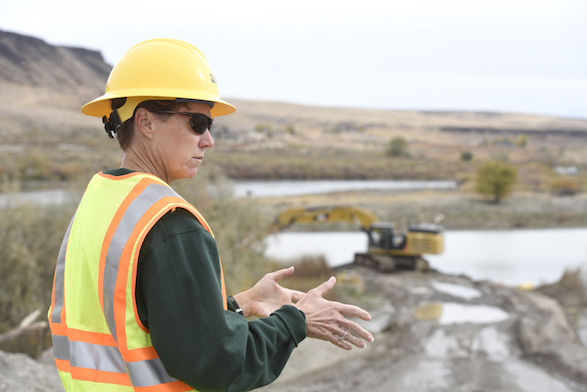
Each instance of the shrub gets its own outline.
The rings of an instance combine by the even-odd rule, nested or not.
[[[259,123],[255,125],[255,132],[265,135],[268,137],[272,137],[273,135],[273,128],[271,124],[267,123]]]
[[[467,162],[472,160],[473,158],[473,153],[469,151],[465,151],[461,153],[461,160]]]
[[[305,255],[295,265],[296,273],[295,271],[295,276],[299,278],[312,278],[320,280],[327,280],[332,274],[332,270],[328,266],[327,262],[324,256],[309,256]]]
[[[499,203],[506,195],[510,193],[517,178],[517,172],[514,166],[507,163],[499,161],[486,161],[478,167],[476,175],[476,188],[477,192],[483,195],[492,197],[495,203]]]
[[[409,156],[408,145],[407,141],[402,137],[394,137],[389,143],[386,153],[388,156],[395,157],[400,157],[404,156],[405,157]]]
[[[550,185],[550,190],[552,194],[559,196],[571,196],[576,194],[581,191],[581,187],[579,182],[574,178],[561,176],[553,180]]]
[[[307,255],[302,257],[296,262],[294,262],[295,268],[295,273],[290,277],[284,280],[282,284],[286,287],[301,291],[306,292],[317,286],[327,280],[335,273],[330,269],[324,256],[311,256]],[[326,294],[326,298],[333,300],[341,300],[339,291],[338,290],[339,284],[334,289],[334,290]]]
[[[25,157],[22,161],[19,170],[19,174],[20,178],[27,180],[44,180],[51,179],[50,172],[50,163],[49,159],[46,154],[42,154],[41,152],[37,151],[30,151]]]
[[[72,204],[39,208],[39,206],[24,205],[15,207],[5,207],[0,210],[0,269],[0,330],[6,330],[15,327],[28,314],[37,309],[41,310],[42,314],[46,314],[50,304],[53,276],[57,257],[62,238],[76,206]]]
[[[524,134],[520,134],[516,140],[516,146],[520,148],[522,148],[526,147],[527,143],[527,136]]]

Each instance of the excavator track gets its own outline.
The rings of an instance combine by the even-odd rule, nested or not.
[[[399,270],[413,270],[425,272],[430,270],[430,265],[428,261],[419,256],[399,256],[377,255],[366,253],[356,253],[354,259],[354,264],[372,268],[382,272],[391,272]]]

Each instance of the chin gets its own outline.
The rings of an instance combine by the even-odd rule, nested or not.
[[[196,176],[198,172],[198,168],[197,167],[193,169],[188,171],[186,174],[185,178],[194,178]]]
[[[174,178],[169,183],[184,179],[190,179],[195,177],[197,173],[197,168],[192,170],[188,170],[178,173],[179,174],[175,177],[171,177]]]

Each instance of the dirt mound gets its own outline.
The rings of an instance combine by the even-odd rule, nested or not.
[[[370,270],[354,268],[352,273],[360,275],[364,279],[366,291],[358,297],[371,312],[374,319],[365,325],[375,333],[375,341],[365,349],[343,352],[324,342],[305,340],[293,354],[280,379],[263,390],[305,392],[326,390],[387,392],[414,391],[587,391],[587,349],[581,342],[576,331],[569,323],[564,311],[555,300],[540,294],[487,282],[474,281],[465,276],[446,275],[433,272],[426,274],[411,272],[392,274],[381,274]]]

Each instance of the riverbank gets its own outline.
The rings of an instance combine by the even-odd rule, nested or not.
[[[504,199],[500,204],[492,203],[472,192],[458,188],[450,181],[433,182],[419,181],[392,182],[338,181],[303,182],[299,186],[293,181],[241,182],[222,180],[220,188],[213,186],[212,193],[229,192],[236,201],[252,201],[260,206],[260,210],[271,220],[281,212],[289,208],[304,208],[345,205],[362,207],[372,212],[382,221],[391,221],[403,227],[423,222],[439,222],[447,230],[501,230],[529,228],[566,228],[587,227],[587,194],[580,193],[572,196],[557,196],[544,192],[517,192]],[[41,205],[61,204],[78,199],[83,191],[82,185],[70,183],[59,183],[42,187],[36,183],[34,187],[29,186],[9,192],[0,193],[0,206],[17,205],[30,202]],[[359,188],[364,183],[372,189],[345,190],[345,186]],[[354,226],[338,225],[336,230],[355,230]],[[302,230],[314,230],[306,225]],[[412,187],[402,190],[402,185]],[[198,186],[197,182],[187,187]],[[325,227],[315,227],[321,231]],[[185,188],[186,183],[180,183]]]
[[[349,205],[363,207],[375,213],[380,220],[396,222],[400,227],[418,223],[438,221],[447,229],[454,230],[542,228],[560,228],[587,227],[587,195],[583,194],[572,196],[556,196],[545,193],[537,193],[525,192],[515,193],[498,204],[490,203],[475,194],[458,190],[425,190],[421,191],[390,192],[382,191],[361,191],[285,197],[261,198],[257,201],[275,213],[289,208],[302,207]]]

